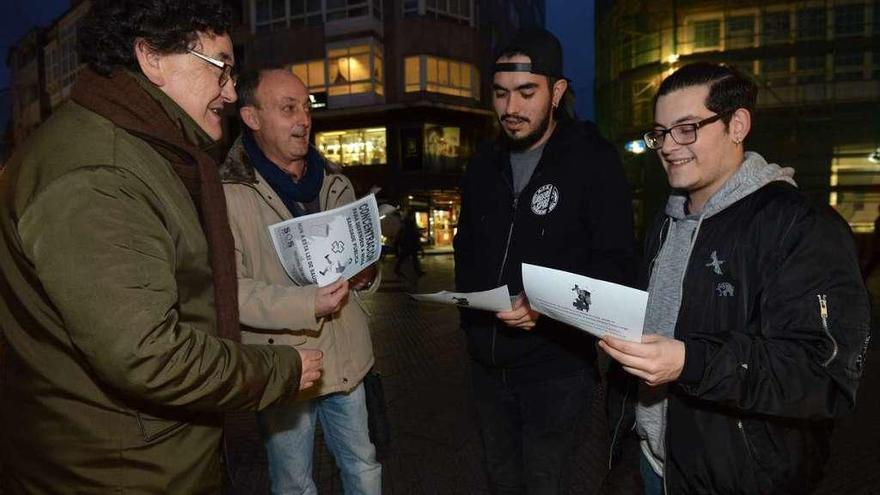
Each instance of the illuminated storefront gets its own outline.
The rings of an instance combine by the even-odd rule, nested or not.
[[[368,128],[321,132],[315,134],[315,143],[321,153],[329,160],[344,166],[378,165],[387,163],[386,128],[381,126],[374,128]]]
[[[877,216],[880,205],[880,147],[869,145],[843,145],[835,148],[832,162],[830,181],[831,190],[829,202],[847,221],[855,233],[871,233],[874,229],[874,221]]]
[[[423,244],[435,247],[451,247],[456,232],[460,210],[460,197],[456,192],[448,191],[427,191],[423,194],[416,196],[408,196],[407,207],[415,211],[415,219],[420,232]]]

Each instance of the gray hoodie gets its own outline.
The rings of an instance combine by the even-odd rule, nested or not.
[[[697,240],[702,222],[756,191],[768,183],[780,180],[796,185],[793,179],[794,170],[767,163],[758,153],[746,152],[743,163],[730,179],[708,200],[699,214],[691,214],[686,211],[687,194],[674,193],[669,197],[665,212],[667,216],[664,227],[661,231],[666,231],[665,239],[650,267],[651,273],[648,289],[649,293],[644,326],[646,333],[654,333],[673,338],[682,296],[682,287],[691,253]],[[636,428],[640,438],[642,452],[657,473],[662,475],[665,456],[666,386],[650,387],[640,382],[639,401],[636,407]]]

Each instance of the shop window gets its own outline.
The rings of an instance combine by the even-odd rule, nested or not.
[[[479,91],[478,86],[479,76],[475,67],[471,64],[425,55],[408,57],[404,61],[405,92],[423,91],[479,99]]]
[[[457,127],[446,127],[438,125],[425,124],[423,134],[425,169],[439,172],[450,171],[460,171],[463,166],[463,156],[461,144],[461,130]]]
[[[797,11],[796,18],[797,25],[796,29],[798,39],[824,39],[826,36],[826,10],[823,8],[810,8],[808,9],[801,9]]]
[[[763,44],[780,43],[789,42],[791,32],[790,17],[790,12],[786,11],[764,13],[762,23],[762,38]]]
[[[880,169],[880,164],[871,160],[872,153],[876,153],[877,145],[869,144],[862,145],[848,145],[836,147],[832,161],[830,182],[831,190],[829,202],[849,224],[855,233],[868,233],[873,232],[873,223],[880,205]]]
[[[726,29],[725,49],[734,49],[754,46],[755,34],[755,15],[744,15],[742,16],[733,16],[725,19]]]
[[[386,152],[386,129],[382,127],[322,132],[315,134],[315,143],[321,153],[329,160],[344,166],[375,165],[387,163]]]
[[[694,50],[707,50],[720,48],[720,27],[721,23],[720,19],[713,19],[711,20],[697,21],[693,23],[693,44]]]
[[[860,3],[858,4],[841,5],[834,7],[834,30],[835,36],[857,36],[863,34],[865,25],[864,9],[864,5]]]

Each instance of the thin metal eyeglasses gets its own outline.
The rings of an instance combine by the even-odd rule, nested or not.
[[[674,142],[680,145],[687,145],[696,142],[697,138],[697,129],[712,123],[733,112],[735,110],[729,110],[724,112],[719,113],[695,123],[688,123],[676,125],[666,129],[654,129],[645,133],[643,136],[646,146],[651,149],[659,149],[663,146],[666,135],[669,134],[672,138]]]
[[[187,52],[214,66],[222,70],[218,81],[221,88],[229,81],[231,80],[234,88],[237,82],[237,78],[235,74],[233,74],[234,66],[227,63],[213,58],[203,54],[190,48]]]

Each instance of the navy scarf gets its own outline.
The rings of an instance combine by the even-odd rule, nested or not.
[[[259,173],[282,200],[287,208],[293,216],[299,216],[306,212],[300,204],[310,203],[316,199],[321,189],[324,176],[325,160],[316,149],[310,146],[306,158],[305,174],[296,182],[288,174],[266,157],[257,144],[250,130],[246,129],[243,133],[243,143],[251,163]]]

